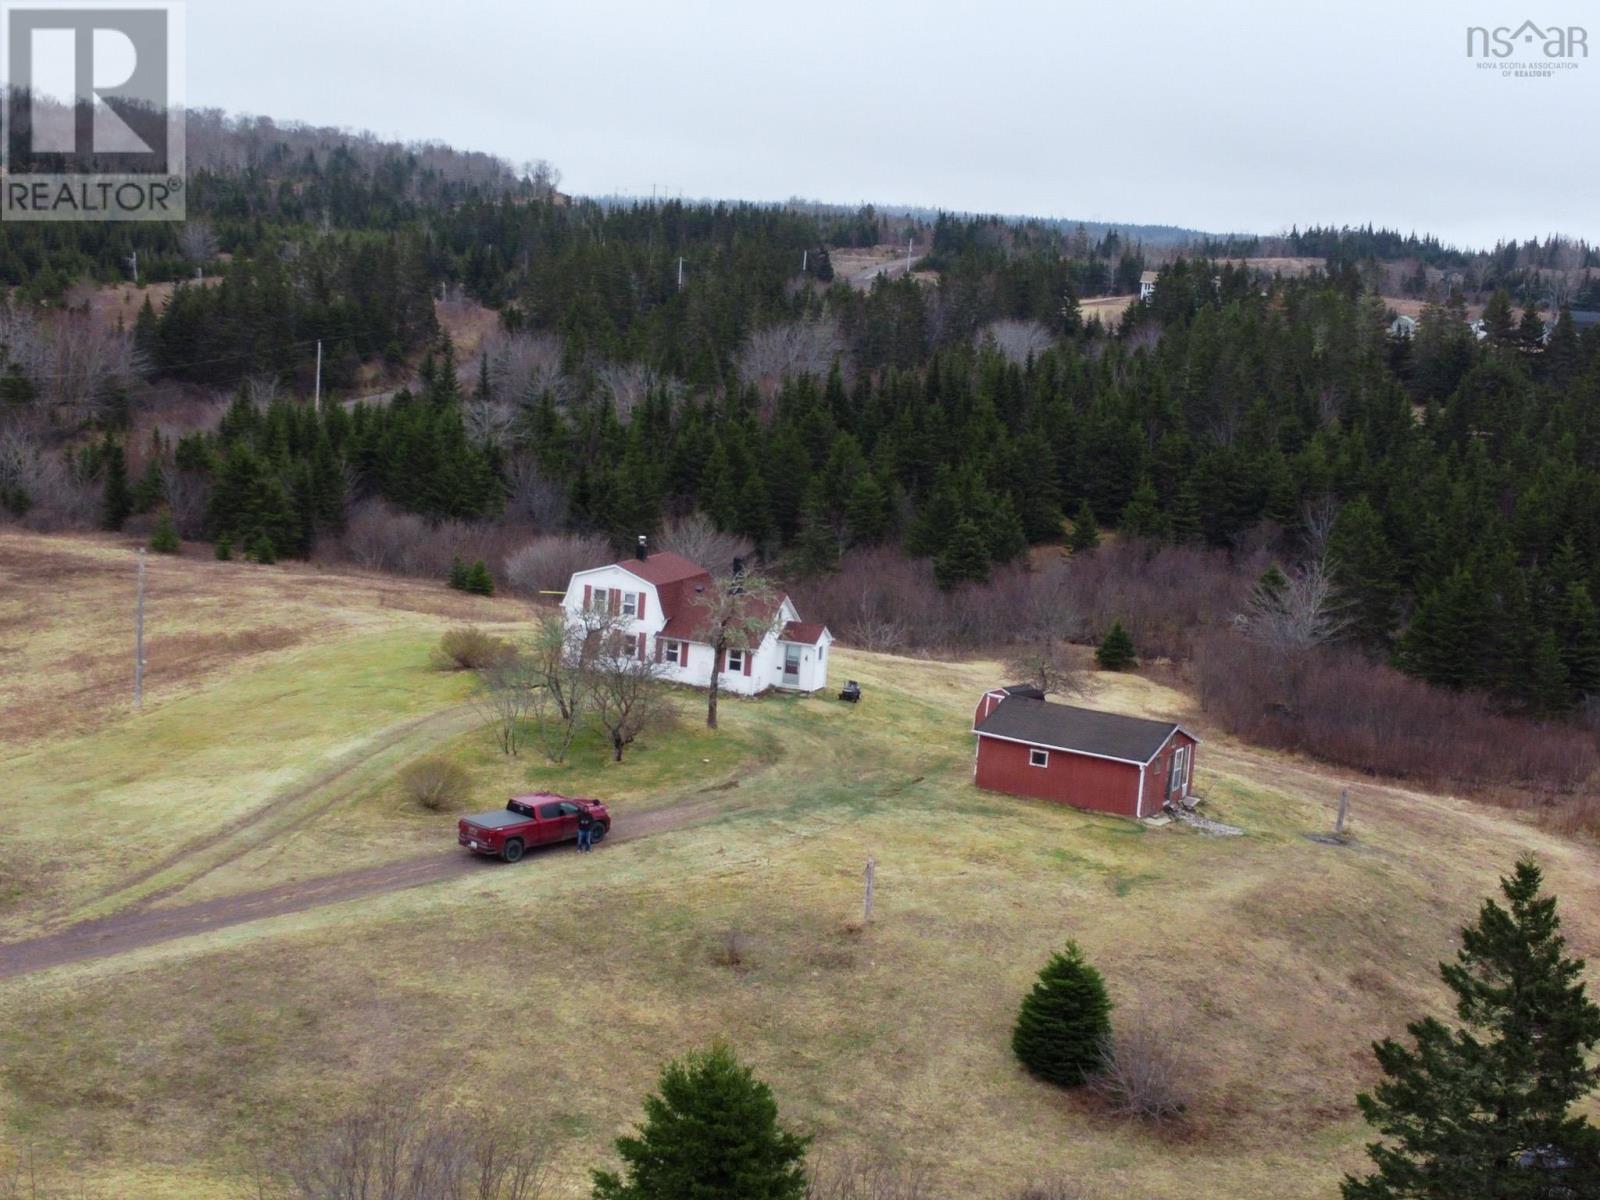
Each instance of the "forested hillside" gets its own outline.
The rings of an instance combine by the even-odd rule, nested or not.
[[[1271,553],[1287,571],[1313,561],[1335,581],[1328,633],[1438,685],[1486,691],[1521,711],[1565,712],[1600,690],[1600,331],[1581,332],[1563,306],[1548,338],[1532,296],[1492,296],[1483,341],[1468,330],[1465,296],[1435,287],[1414,339],[1393,337],[1381,279],[1398,269],[1485,265],[1428,242],[1369,232],[1293,234],[1294,249],[1328,255],[1329,269],[1293,280],[1205,252],[1163,260],[1156,293],[1111,328],[1080,318],[1079,298],[1131,291],[1157,258],[1137,241],[1044,223],[940,217],[933,222],[772,206],[569,203],[548,168],[523,173],[468,157],[216,121],[183,227],[8,226],[0,236],[0,274],[15,287],[4,320],[2,503],[10,518],[38,524],[105,523],[167,511],[184,534],[270,557],[338,545],[355,506],[541,535],[598,534],[619,545],[696,510],[795,579],[826,577],[849,555],[887,546],[926,563],[947,595],[1023,563],[1031,545],[1068,541],[1087,554],[1103,528],[1146,544]],[[118,332],[116,362],[63,393],[61,363],[84,333],[58,302],[73,280],[121,278],[135,249],[147,278],[189,279]],[[497,310],[499,329],[477,357],[457,363],[431,301],[442,286]],[[917,245],[916,271],[858,286],[833,274],[829,248],[909,238]],[[364,373],[414,378],[387,403],[307,405],[311,346],[322,341],[324,398],[338,401]],[[140,417],[179,385],[216,396],[214,416],[187,429]],[[1594,252],[1565,244],[1554,249],[1577,299],[1595,290]]]

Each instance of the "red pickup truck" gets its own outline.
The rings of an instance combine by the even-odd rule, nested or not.
[[[594,842],[599,842],[610,829],[611,819],[605,804],[591,798],[571,798],[554,793],[541,792],[511,797],[505,808],[462,818],[458,824],[458,842],[475,853],[503,858],[507,862],[517,862],[528,848],[577,839],[579,814],[586,812],[593,818],[592,835]]]

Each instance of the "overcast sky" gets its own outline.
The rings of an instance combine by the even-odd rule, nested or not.
[[[1269,233],[1314,223],[1390,225],[1469,245],[1562,232],[1600,240],[1600,5],[1546,0],[1341,0],[1334,5],[1232,0],[915,0],[818,0],[796,5],[763,0],[453,0],[189,0],[189,104],[362,129],[406,139],[437,139],[522,160],[547,157],[564,172],[564,189],[778,200],[796,195],[846,203],[874,201]],[[1595,56],[1552,79],[1517,79],[1476,67],[1466,54],[1468,24],[1519,26],[1525,17],[1589,28]]]

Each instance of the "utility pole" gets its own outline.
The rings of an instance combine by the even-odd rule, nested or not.
[[[320,393],[320,381],[322,365],[322,340],[318,339],[316,345],[316,362],[314,392],[314,410],[319,416],[321,412]]]
[[[135,287],[139,286],[138,251],[135,249],[131,252],[129,260],[131,267],[133,279],[133,283]]]
[[[874,892],[876,859],[869,856],[866,866],[865,877],[864,924],[871,922],[872,915]]]
[[[908,276],[911,272],[912,268],[914,237],[908,237],[908,244],[906,269]]]
[[[684,260],[681,255],[678,260],[677,287],[681,292],[683,285],[683,270]]]
[[[141,547],[138,551],[137,582],[137,595],[135,619],[135,647],[134,702],[136,708],[142,707],[143,679],[145,662],[144,649],[144,619],[146,580],[146,566],[145,549]]]
[[[808,256],[809,250],[803,250],[802,273],[807,272]]]

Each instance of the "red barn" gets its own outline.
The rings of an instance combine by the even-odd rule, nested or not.
[[[977,736],[974,781],[983,789],[1063,802],[1078,807],[1135,818],[1157,815],[1167,802],[1189,794],[1197,738],[1176,724],[1048,702],[1036,687],[1017,685],[986,692],[975,709],[973,731]]]

